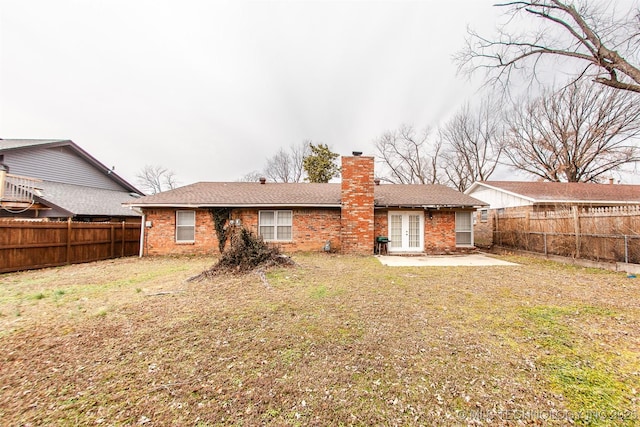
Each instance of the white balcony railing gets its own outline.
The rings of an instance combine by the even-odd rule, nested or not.
[[[9,174],[4,174],[4,180],[0,179],[0,183],[4,184],[0,188],[0,200],[7,202],[21,202],[32,203],[34,200],[34,195],[37,188],[37,183],[41,182],[41,180],[28,177],[20,176]]]

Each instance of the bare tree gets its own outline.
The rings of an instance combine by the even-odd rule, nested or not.
[[[516,168],[549,181],[596,182],[625,165],[640,161],[640,149],[636,139],[640,134],[640,108],[633,93],[578,82],[569,85],[558,91],[548,90],[536,99],[516,105],[507,116],[508,136],[504,153],[510,164]]]
[[[137,175],[137,182],[142,190],[144,192],[148,194],[154,194],[176,188],[179,184],[177,180],[174,172],[162,166],[156,165],[146,165]]]
[[[415,184],[430,184],[439,182],[437,165],[439,156],[440,146],[439,141],[431,142],[430,137],[431,131],[428,127],[418,134],[411,125],[402,125],[399,129],[386,132],[375,141],[375,147],[379,158],[388,174],[379,178],[390,183]]]
[[[461,70],[470,72],[479,69],[485,69],[489,82],[508,84],[513,71],[524,71],[531,82],[538,77],[538,72],[548,63],[543,59],[560,58],[553,66],[559,67],[575,76],[574,80],[584,77],[590,77],[596,82],[616,89],[640,92],[639,46],[640,42],[640,13],[637,8],[630,11],[619,11],[614,2],[576,1],[541,0],[521,1],[516,0],[495,5],[504,8],[509,19],[505,25],[499,28],[497,35],[487,38],[470,29],[465,48],[455,56]],[[534,31],[529,30],[533,19],[538,24]]]
[[[503,124],[500,105],[493,98],[487,98],[474,110],[468,103],[452,118],[439,129],[439,136],[442,141],[441,170],[447,183],[461,191],[466,190],[474,181],[486,180],[492,175],[499,163],[503,148]]]
[[[242,177],[237,180],[239,182],[258,182],[260,178],[264,177],[264,174],[260,171],[253,171],[251,172],[246,174]]]
[[[290,182],[293,170],[293,167],[290,155],[282,148],[280,148],[277,153],[268,159],[264,171],[265,178],[275,182],[283,182],[285,183]]]
[[[299,182],[303,181],[304,177],[303,159],[310,154],[310,140],[304,140],[301,144],[290,146],[288,151],[282,148],[274,155],[267,160],[262,176],[274,182]]]
[[[291,161],[293,168],[293,182],[300,182],[304,180],[305,176],[304,159],[311,154],[311,147],[313,143],[311,139],[305,139],[298,145],[292,145],[290,148],[290,155]]]

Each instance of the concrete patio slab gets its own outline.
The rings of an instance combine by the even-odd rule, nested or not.
[[[427,267],[444,266],[516,266],[518,264],[502,260],[482,254],[467,254],[463,255],[439,255],[403,256],[399,255],[395,256],[385,256],[379,255],[375,257],[384,265],[395,267],[400,267],[423,266]]]

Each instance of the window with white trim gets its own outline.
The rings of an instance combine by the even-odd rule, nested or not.
[[[272,211],[260,211],[259,214],[259,227],[258,225],[259,234],[265,241],[292,241],[292,211],[288,210],[277,211],[276,209]]]
[[[455,212],[455,217],[456,246],[469,246],[473,245],[472,220],[472,212]]]
[[[176,242],[184,242],[191,243],[195,241],[195,211],[179,210],[176,213]]]
[[[487,209],[484,209],[480,210],[480,218],[481,222],[487,222],[488,220],[488,211]]]

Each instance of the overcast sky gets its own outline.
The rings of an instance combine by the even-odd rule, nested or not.
[[[147,163],[172,168],[181,184],[203,181],[233,181],[264,166],[265,160],[282,147],[287,148],[306,139],[324,143],[343,156],[356,149],[373,156],[373,141],[384,132],[406,123],[417,127],[436,126],[477,94],[478,85],[457,74],[451,56],[463,46],[467,25],[491,34],[502,11],[491,6],[495,0],[353,1],[232,1],[0,0],[0,138],[70,139],[135,185],[137,172]]]

